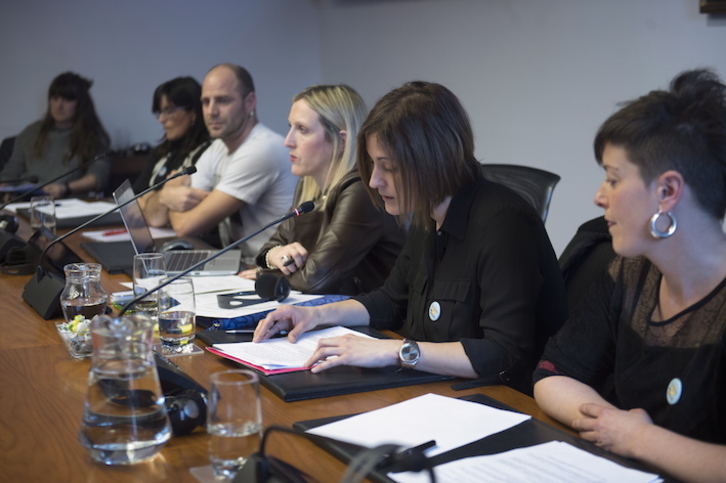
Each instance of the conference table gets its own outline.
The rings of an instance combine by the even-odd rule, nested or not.
[[[3,274],[0,278],[0,303],[2,308],[0,346],[0,481],[118,482],[197,481],[189,469],[208,465],[207,438],[203,428],[197,428],[191,435],[173,437],[151,461],[129,466],[107,466],[92,460],[77,439],[85,398],[91,359],[73,360],[56,331],[54,320],[44,320],[22,300],[21,294],[31,275],[12,276]],[[261,390],[264,427],[274,424],[291,427],[294,422],[365,412],[428,393],[457,397],[475,394],[484,394],[571,434],[570,430],[544,414],[532,398],[505,386],[477,387],[459,391],[451,389],[456,380],[286,403],[263,386]],[[320,481],[339,481],[346,467],[344,463],[304,438],[276,432],[268,442],[269,453],[290,463]],[[234,363],[205,351],[203,354],[175,357],[173,362],[208,389],[210,374],[235,367]],[[121,283],[130,281],[127,275],[111,275],[103,271],[102,284],[108,293],[127,290]],[[76,233],[65,242],[86,261],[94,261],[80,246],[83,237]],[[18,236],[27,240],[31,233],[26,221],[22,220]],[[202,348],[206,345],[197,339],[196,344]]]

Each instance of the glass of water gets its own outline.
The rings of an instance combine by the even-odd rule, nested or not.
[[[33,231],[37,231],[42,226],[44,226],[54,234],[56,233],[56,220],[55,203],[53,197],[46,195],[41,196],[32,196],[30,203],[30,224]]]
[[[162,354],[178,354],[193,353],[195,348],[193,341],[195,337],[196,321],[196,312],[194,288],[192,278],[188,277],[183,277],[169,283],[159,291],[159,336],[161,343]],[[168,282],[171,278],[165,278],[160,281],[161,284]]]
[[[215,373],[210,376],[211,388],[209,395],[209,401],[207,427],[209,455],[215,478],[231,480],[253,452],[258,451],[262,434],[262,417],[258,376],[249,370],[229,370]]]
[[[166,276],[166,267],[163,255],[159,253],[146,253],[134,255],[133,266],[133,284],[134,296],[138,296],[153,288],[157,287]],[[159,292],[157,291],[143,298],[134,304],[134,309],[136,313],[148,316],[155,325],[158,321],[159,305]]]

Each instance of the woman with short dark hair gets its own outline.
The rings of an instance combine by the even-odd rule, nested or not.
[[[595,156],[605,172],[605,180],[595,195],[595,203],[604,210],[616,257],[598,282],[594,284],[560,332],[550,340],[535,374],[534,390],[537,402],[548,414],[579,431],[583,438],[620,455],[641,460],[683,481],[726,481],[726,259],[726,235],[721,227],[726,209],[726,87],[713,72],[698,70],[682,73],[672,81],[669,90],[657,90],[628,103],[603,123],[594,140]]]
[[[284,306],[268,315],[256,328],[254,339],[257,343],[282,331],[289,331],[288,338],[293,342],[304,332],[323,324],[368,325],[378,329],[396,330],[406,337],[405,342],[349,336],[322,340],[309,363],[314,373],[339,365],[377,367],[397,364],[429,372],[471,378],[483,378],[482,383],[504,383],[530,393],[530,374],[547,337],[556,331],[566,316],[563,285],[557,261],[541,219],[534,208],[511,190],[483,178],[473,153],[474,143],[468,116],[454,94],[441,85],[414,81],[385,95],[374,107],[358,134],[358,167],[374,201],[403,222],[411,224],[406,244],[384,285],[376,291],[343,302],[311,308]]]

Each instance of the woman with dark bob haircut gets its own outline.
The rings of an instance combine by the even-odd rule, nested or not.
[[[29,125],[17,137],[11,157],[0,175],[0,180],[5,180],[37,177],[37,183],[42,184],[88,162],[109,149],[110,140],[97,115],[89,91],[93,82],[71,72],[66,72],[53,79],[48,92],[48,106],[44,119]],[[105,189],[110,174],[110,164],[106,159],[93,161],[87,168],[72,173],[45,187],[44,191],[55,198],[67,197]]]
[[[595,138],[595,157],[605,171],[605,180],[595,195],[595,203],[604,209],[616,257],[561,330],[548,344],[535,374],[534,392],[538,403],[547,413],[578,431],[583,438],[620,455],[641,460],[678,479],[690,481],[726,481],[726,235],[721,227],[726,209],[726,86],[709,70],[684,71],[673,80],[669,90],[657,90],[626,104],[602,125]]]
[[[138,193],[161,181],[174,172],[194,165],[209,144],[209,136],[204,122],[201,105],[201,86],[193,77],[177,77],[158,86],[153,94],[152,111],[164,130],[162,141],[154,150],[152,159],[134,183],[134,191]],[[144,208],[148,200],[157,193],[152,192],[139,199],[140,205]]]
[[[441,85],[415,81],[392,91],[380,99],[359,131],[357,165],[375,202],[411,226],[405,246],[384,285],[376,291],[338,303],[310,308],[282,306],[259,323],[253,340],[259,342],[285,329],[293,343],[304,332],[322,324],[369,325],[375,328],[399,331],[406,340],[380,340],[351,336],[323,340],[308,363],[314,373],[339,365],[374,367],[397,365],[434,373],[482,379],[482,383],[504,383],[530,393],[530,374],[547,337],[557,330],[566,316],[563,286],[557,261],[540,217],[528,203],[507,188],[484,179],[474,155],[473,136],[468,117],[455,95]]]

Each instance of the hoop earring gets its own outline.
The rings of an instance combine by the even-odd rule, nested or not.
[[[650,220],[650,225],[649,229],[652,236],[657,239],[662,239],[667,238],[674,234],[676,230],[677,226],[677,221],[674,215],[670,212],[665,213],[661,210],[660,210],[652,216]],[[669,229],[665,232],[661,232],[657,227],[657,222],[660,216],[664,215],[669,218]]]

